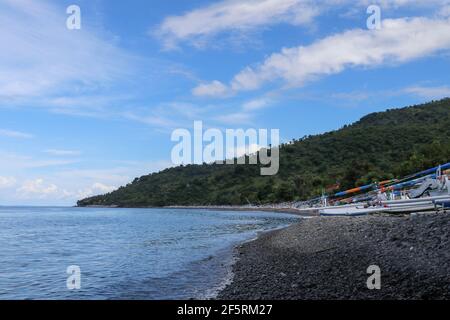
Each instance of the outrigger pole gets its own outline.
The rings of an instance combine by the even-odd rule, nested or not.
[[[406,181],[408,181],[412,179],[421,177],[425,175],[435,174],[438,170],[443,170],[450,169],[450,163],[449,163],[429,169],[410,175],[396,182],[396,183],[400,183]]]
[[[436,177],[436,172],[439,170],[443,171],[444,170],[450,169],[450,163],[449,163],[429,169],[410,175],[400,180],[395,179],[367,185],[343,191],[330,195],[330,197],[335,198],[344,197],[356,193],[369,190],[369,191],[392,190],[399,190],[416,184],[424,179]],[[316,199],[312,199],[311,201]]]

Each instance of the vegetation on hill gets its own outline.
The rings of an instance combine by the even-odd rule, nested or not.
[[[333,186],[343,189],[401,176],[450,161],[450,98],[421,105],[370,114],[353,124],[345,126],[338,130],[314,136],[307,136],[280,147],[280,170],[276,176],[261,176],[259,165],[224,165],[210,164],[182,166],[137,178],[131,183],[111,193],[78,201],[78,206],[97,205],[115,205],[125,207],[181,205],[224,205],[259,204],[298,200],[304,200],[321,194],[323,190]]]

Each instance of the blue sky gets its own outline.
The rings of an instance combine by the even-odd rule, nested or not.
[[[343,0],[300,0],[148,1],[144,0],[112,1],[102,0],[68,1],[0,0],[0,205],[73,205],[78,198],[110,191],[131,181],[135,177],[171,166],[170,153],[174,144],[169,137],[175,128],[191,129],[195,120],[202,120],[205,126],[219,128],[280,128],[282,141],[339,128],[371,112],[409,105],[449,96],[450,0],[393,0],[389,1]],[[381,30],[368,30],[366,9],[372,3],[381,7],[382,25]],[[68,30],[66,7],[74,4],[81,8],[81,30]]]

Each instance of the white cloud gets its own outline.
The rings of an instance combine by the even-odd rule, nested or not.
[[[0,98],[16,99],[21,97],[42,96],[63,90],[70,92],[77,90],[89,89],[95,86],[104,86],[124,76],[130,68],[128,62],[132,59],[115,46],[112,41],[103,38],[84,24],[81,30],[67,30],[65,22],[66,17],[65,7],[51,4],[47,1],[15,0],[3,0],[0,4],[0,71]]]
[[[324,38],[310,45],[290,48],[284,48],[281,52],[273,54],[260,64],[255,67],[247,67],[235,76],[229,86],[229,90],[238,91],[255,90],[270,82],[281,80],[289,86],[295,87],[302,86],[307,82],[324,76],[336,74],[350,68],[364,67],[368,68],[377,67],[391,63],[403,63],[437,53],[450,48],[450,23],[448,19],[410,18],[388,19],[383,21],[382,30],[375,31],[359,29],[351,30]]]
[[[79,190],[76,194],[76,198],[79,200],[89,197],[97,195],[109,193],[118,188],[114,186],[110,186],[97,182],[88,188],[81,190]]]
[[[130,120],[149,125],[164,128],[170,128],[175,127],[177,126],[176,122],[169,118],[170,117],[166,117],[156,114],[154,111],[152,114],[148,115],[142,115],[131,112],[127,112],[123,114],[124,117]]]
[[[44,179],[38,178],[39,179],[25,181],[21,187],[16,190],[20,195],[22,197],[26,198],[31,197],[44,198],[48,196],[57,194],[59,190],[55,184],[46,184]]]
[[[251,114],[250,114],[246,112],[235,112],[237,113],[232,113],[219,116],[216,117],[215,120],[228,125],[244,124],[248,124],[250,123],[252,118]]]
[[[12,187],[16,184],[17,181],[16,180],[14,177],[6,177],[0,176],[0,189]]]
[[[413,86],[403,90],[407,93],[413,94],[424,98],[431,99],[439,99],[443,98],[450,97],[450,87],[448,86],[429,87],[419,86]]]
[[[53,175],[54,179],[58,181],[68,181],[73,184],[69,189],[73,189],[77,186],[90,186],[95,183],[99,182],[106,185],[113,185],[115,186],[124,185],[136,177],[159,171],[173,166],[172,161],[156,161],[152,162],[136,161],[124,161],[121,166],[112,168],[98,169],[71,169],[55,172]]]
[[[104,193],[110,192],[116,189],[118,187],[112,186],[108,186],[104,184],[100,183],[97,182],[92,185],[92,189],[95,190],[97,190]]]
[[[80,199],[96,195],[108,193],[118,188],[112,185],[108,185],[103,183],[97,182],[92,183],[89,187],[79,189],[67,188],[62,188],[53,183],[47,181],[41,178],[25,180],[20,187],[16,189],[16,194],[18,199],[35,200],[45,200],[56,201],[63,200],[73,202]]]
[[[123,106],[126,97],[121,95],[114,94],[108,95],[91,95],[93,94],[81,95],[77,94],[76,96],[64,95],[58,95],[48,98],[44,98],[39,101],[39,106],[49,109],[53,113],[77,116],[81,116],[97,118],[105,118],[111,116],[115,105],[119,104]]]
[[[165,169],[174,165],[169,161],[144,162],[138,161],[124,161],[123,164],[127,166],[113,168],[101,169],[71,169],[53,173],[51,176],[53,180],[62,182],[64,194],[60,190],[60,197],[64,196],[66,200],[74,203],[78,200],[96,195],[108,193],[115,190],[120,186],[124,185],[131,182],[135,178]]]
[[[252,30],[261,26],[279,23],[283,22],[295,25],[302,25],[310,23],[319,11],[314,1],[308,0],[226,0],[205,7],[193,10],[181,16],[173,16],[167,17],[159,27],[156,33],[161,38],[164,43],[165,47],[169,49],[177,46],[178,42],[188,40],[195,44],[203,41],[205,37],[211,36],[226,31],[233,31],[242,32]]]
[[[68,181],[74,182],[75,185],[82,186],[90,185],[98,181],[100,181],[105,184],[118,185],[124,184],[130,181],[134,177],[130,173],[130,168],[114,168],[110,169],[70,169],[57,172],[54,173],[54,177],[59,180]]]
[[[205,96],[222,97],[226,96],[230,93],[228,87],[219,81],[211,81],[213,82],[201,84],[194,88],[192,92],[195,96]]]
[[[199,105],[190,103],[178,102],[170,102],[166,103],[162,103],[156,106],[150,107],[136,108],[132,111],[122,113],[122,116],[130,120],[152,126],[154,130],[166,133],[176,128],[191,126],[193,121],[200,119],[206,119],[210,110],[216,111],[216,106],[210,105]]]
[[[15,205],[71,205],[75,204],[77,200],[87,197],[110,192],[125,184],[129,183],[135,178],[165,169],[173,166],[172,161],[156,161],[152,162],[138,161],[117,161],[121,166],[110,168],[94,169],[74,169],[70,168],[58,170],[54,170],[24,171],[29,167],[24,158],[19,157],[13,158],[10,156],[5,160],[4,154],[0,154],[0,189],[4,189],[0,193],[0,200],[1,204]],[[10,176],[10,172],[14,172],[14,177]]]
[[[450,15],[450,5],[445,5],[447,6],[442,7],[439,12],[440,15],[444,17],[449,17]]]
[[[358,12],[362,15],[366,14],[365,10],[369,5],[378,4],[385,10],[391,9],[395,10],[401,7],[416,8],[430,8],[440,10],[444,14],[449,11],[441,8],[450,4],[450,0],[313,0],[224,0],[214,4],[191,10],[182,15],[166,17],[154,33],[160,38],[167,50],[177,48],[179,43],[187,41],[194,45],[199,47],[216,35],[228,32],[232,32],[241,34],[251,31],[260,30],[268,26],[283,23],[294,25],[311,25],[315,18],[331,9],[346,7],[351,7],[353,12]]]
[[[344,100],[349,101],[356,102],[360,102],[368,99],[371,96],[366,92],[357,91],[354,91],[350,92],[340,92],[332,94],[331,93],[331,98],[334,99]]]
[[[15,171],[20,172],[26,169],[41,168],[56,166],[63,166],[76,163],[77,161],[72,160],[50,159],[46,158],[40,159],[26,155],[16,154],[17,153],[6,152],[0,151],[0,170],[5,169],[11,172]]]
[[[13,138],[18,138],[29,139],[34,137],[34,136],[28,133],[26,133],[18,131],[4,129],[0,129],[0,136],[3,136]]]
[[[269,100],[265,98],[260,98],[258,99],[252,100],[245,103],[244,102],[243,109],[245,111],[252,111],[261,109],[266,107],[270,104],[270,100]]]
[[[443,6],[450,3],[450,0],[359,0],[359,5],[364,6],[368,6],[374,4],[380,5],[384,9],[404,7],[436,7]]]
[[[55,156],[77,156],[81,155],[81,152],[77,150],[64,150],[52,149],[48,149],[44,151],[46,153]]]
[[[225,124],[230,125],[242,124],[246,125],[251,124],[254,116],[254,112],[270,105],[273,102],[267,98],[263,97],[259,98],[245,102],[241,107],[239,111],[218,116],[213,119]]]

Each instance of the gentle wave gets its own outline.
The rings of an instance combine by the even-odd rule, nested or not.
[[[238,243],[252,239],[260,232],[297,222],[298,217],[279,213],[220,211],[189,209],[133,209],[0,207],[0,241],[2,249],[0,253],[0,299],[181,299],[213,297],[231,278],[232,248]],[[75,264],[81,268],[81,290],[68,290],[66,286],[67,275],[66,268]]]

